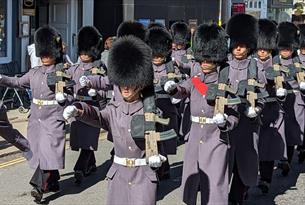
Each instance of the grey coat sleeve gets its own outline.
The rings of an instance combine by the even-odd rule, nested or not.
[[[30,80],[33,75],[34,70],[30,70],[29,72],[24,75],[20,77],[10,77],[3,75],[1,75],[0,81],[0,85],[14,88],[18,88],[23,89],[30,88]]]
[[[172,97],[173,97],[177,99],[183,99],[190,96],[191,91],[192,87],[192,83],[191,78],[187,80],[182,82],[181,84],[177,85],[176,93],[175,91],[172,95]]]
[[[112,90],[113,88],[113,87],[110,83],[108,76],[105,77],[96,75],[94,76],[88,76],[88,77],[91,82],[91,88],[98,90],[105,90],[103,91]]]
[[[72,104],[74,105],[79,109],[83,110],[83,112],[80,116],[76,117],[76,119],[94,127],[102,128],[107,131],[109,131],[110,110],[108,105],[106,108],[100,111],[98,107],[95,107],[87,104],[83,102],[79,102]]]

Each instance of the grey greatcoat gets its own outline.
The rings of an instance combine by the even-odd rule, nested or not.
[[[64,104],[46,105],[41,106],[33,103],[31,103],[31,108],[27,132],[27,138],[34,156],[29,161],[30,168],[36,169],[38,165],[43,170],[51,170],[62,169],[64,168],[65,144],[65,123],[62,113],[63,115]],[[31,70],[20,78],[3,76],[0,80],[0,85],[11,87],[24,88],[31,88],[32,92],[33,98],[40,100],[46,100],[51,101],[55,100],[55,95],[54,88],[50,88],[47,84],[47,74],[55,71],[55,64],[50,66],[41,66]]]
[[[246,109],[246,104],[242,104],[238,106],[238,110],[240,114],[240,118],[238,126],[230,133],[231,144],[230,155],[230,174],[232,174],[234,165],[235,163],[238,170],[238,172],[243,183],[247,186],[255,186],[257,181],[258,171],[258,152],[259,130],[260,124],[258,118],[254,119],[248,118],[244,113]],[[251,56],[243,60],[238,60],[229,55],[229,60],[228,62],[230,66],[229,75],[229,79],[231,86],[236,90],[240,81],[247,79],[248,75],[248,68],[250,61]]]
[[[238,124],[238,113],[231,108],[226,108],[225,112],[228,114],[228,122],[227,127],[221,129],[215,124],[200,124],[192,121],[188,140],[186,143],[184,158],[182,181],[182,187],[183,201],[187,204],[196,204],[198,187],[200,184],[201,196],[201,200],[202,204],[228,204],[229,172],[229,151],[228,140],[229,136],[228,131],[232,130]],[[199,117],[205,117],[212,118],[214,114],[214,105],[211,105],[206,99],[195,87],[192,82],[191,78],[178,86],[178,92],[173,96],[177,98],[190,97],[190,112],[192,116]],[[206,84],[218,83],[218,72],[204,75],[201,71],[197,76]]]
[[[284,115],[285,125],[286,141],[288,146],[301,145],[303,141],[304,125],[305,121],[304,117],[305,113],[305,105],[301,95],[300,91],[295,91],[297,92],[289,92],[284,103],[284,105],[285,117]],[[288,85],[287,90],[298,90],[299,84],[298,86],[298,81],[294,80],[292,81],[288,81]],[[282,66],[286,66],[286,67],[292,64],[292,59],[281,59],[280,61]]]
[[[178,126],[179,128],[178,119],[178,111],[176,107],[171,101],[170,96],[165,93],[161,87],[160,82],[161,78],[167,76],[167,73],[165,64],[163,64],[159,66],[153,65],[154,73],[154,75],[155,87],[161,91],[157,92],[156,93],[156,105],[162,112],[162,117],[171,119],[170,120],[170,124],[166,126],[157,124],[157,129],[160,131],[164,131],[172,129],[174,129],[178,134],[179,132]],[[167,154],[176,154],[177,143],[177,139],[176,138],[162,142],[164,143],[164,149]],[[175,67],[175,73],[179,75],[179,70]]]
[[[277,99],[275,94],[276,90],[273,82],[267,81],[266,77],[265,69],[272,66],[272,58],[270,58],[263,62],[260,60],[258,60],[257,64],[259,72],[258,72],[261,76],[258,77],[264,80],[269,96],[262,112],[260,116],[261,116],[262,125],[260,130],[259,145],[258,150],[259,148],[259,157],[260,161],[265,161],[282,160],[287,159],[287,154],[285,134],[284,111],[282,106],[282,102]]]
[[[79,121],[75,121],[71,123],[70,144],[72,150],[86,149],[87,150],[97,150],[98,146],[98,141],[100,130],[99,128],[93,127]],[[72,79],[76,82],[76,84],[73,89],[74,95],[83,96],[88,96],[88,90],[90,90],[86,87],[81,87],[81,86],[79,82],[80,77],[84,75],[86,71],[89,71],[92,67],[92,63],[84,63],[80,62],[82,63],[72,66],[67,71],[68,74],[72,75]],[[98,101],[100,97],[98,93],[94,100],[86,101],[87,104],[93,105],[98,107],[99,105]],[[78,101],[77,97],[75,100],[77,100]]]
[[[124,101],[111,101],[104,110],[100,111],[84,103],[80,103],[85,113],[77,119],[92,125],[103,128],[112,134],[113,140],[115,155],[122,158],[145,158],[145,145],[144,140],[139,140],[135,141],[130,134],[131,128],[130,126],[133,115],[143,114],[143,104],[141,100],[133,103],[128,103]],[[152,205],[156,203],[157,175],[149,166],[127,167],[113,163],[107,174],[108,185],[107,198],[107,204],[112,205]]]

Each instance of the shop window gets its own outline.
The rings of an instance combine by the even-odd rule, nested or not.
[[[254,4],[254,8],[257,8],[257,1],[255,1]]]
[[[259,1],[258,4],[258,8],[261,8],[261,1]]]
[[[249,6],[249,8],[253,8],[253,3],[254,2],[250,1]]]
[[[12,14],[12,10],[11,6],[12,6],[11,0],[0,0],[0,63],[7,63],[11,61],[11,37],[12,39],[11,27],[12,23],[11,22]]]

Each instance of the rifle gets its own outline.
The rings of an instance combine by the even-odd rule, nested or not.
[[[295,69],[295,75],[298,82],[299,85],[301,82],[305,82],[305,68],[300,62],[299,58],[298,57],[294,57],[296,58],[293,58]]]
[[[104,63],[103,65],[102,61],[98,60],[96,62],[95,60],[92,64],[92,68],[89,70],[85,71],[84,75],[86,76],[95,75],[99,75],[104,76],[106,75],[106,71],[103,67]]]
[[[55,93],[60,93],[58,92],[64,93],[64,88],[68,87],[72,87],[76,84],[75,81],[72,80],[72,76],[65,73],[65,70],[68,68],[65,66],[66,65],[61,63],[56,65],[56,69],[55,72],[49,73],[47,76],[47,82],[48,86],[55,86]]]
[[[153,86],[149,88],[145,88],[147,89],[141,93],[143,93],[144,115],[133,115],[131,122],[131,134],[133,138],[138,139],[145,139],[145,145],[146,157],[147,161],[150,156],[158,155],[159,153],[158,148],[158,144],[157,146],[158,141],[162,141],[175,138],[177,135],[173,129],[167,131],[161,132],[156,132],[156,123],[164,125],[169,125],[169,119],[164,119],[160,117],[156,114],[157,110],[155,103],[154,90]]]

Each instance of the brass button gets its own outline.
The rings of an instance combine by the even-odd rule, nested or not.
[[[131,129],[128,129],[128,132],[131,132]]]
[[[203,142],[204,141],[200,140],[200,144],[203,144]]]
[[[132,150],[132,147],[130,146],[127,148],[130,150]]]
[[[132,184],[132,182],[128,182],[128,185],[131,186]]]

